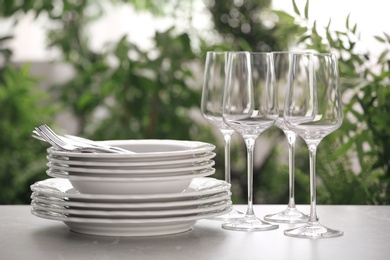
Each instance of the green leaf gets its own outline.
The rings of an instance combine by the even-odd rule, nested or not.
[[[305,18],[308,19],[309,4],[309,0],[307,0],[305,6],[304,13],[305,11]]]
[[[385,43],[386,42],[382,37],[378,36],[374,36],[375,39],[380,42]]]
[[[364,117],[360,112],[355,110],[351,110],[351,112],[356,118],[359,122],[364,121]]]
[[[390,50],[384,50],[381,54],[378,59],[379,64],[380,63],[384,62],[387,56],[390,52]]]
[[[326,27],[327,33],[329,31],[332,19],[330,18],[328,23]]]
[[[276,14],[279,18],[280,19],[287,23],[293,23],[295,19],[294,17],[287,13],[283,11],[273,10],[272,12]]]
[[[386,38],[388,43],[390,43],[390,35],[384,32],[384,34]]]
[[[364,163],[364,152],[362,146],[363,148],[363,144],[365,141],[364,139],[363,141],[359,134],[357,139],[356,137],[356,148],[358,159],[358,160],[360,163]]]
[[[301,36],[298,40],[299,43],[303,42],[307,39],[311,37],[310,35],[305,35]]]
[[[336,156],[336,158],[341,156],[347,153],[355,142],[355,139],[357,138],[350,138],[347,143],[346,143],[339,148],[333,155],[335,158]]]
[[[318,35],[318,33],[316,27],[317,24],[316,21],[314,21],[312,29],[312,34],[314,35]]]
[[[5,35],[7,36],[0,37],[0,42],[3,41],[10,40],[14,38],[14,36],[12,35]]]
[[[357,28],[357,24],[355,24],[352,30],[353,33],[356,33]]]
[[[349,25],[350,13],[349,13],[346,19],[346,28],[349,29],[350,28]]]
[[[300,13],[295,1],[296,0],[292,0],[294,11],[296,14],[300,16]]]

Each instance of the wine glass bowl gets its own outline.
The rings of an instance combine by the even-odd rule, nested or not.
[[[284,114],[284,120],[288,128],[303,138],[307,145],[309,150],[310,168],[310,216],[308,222],[304,225],[300,227],[283,231],[288,236],[306,238],[324,238],[341,236],[344,232],[326,227],[319,223],[316,211],[316,156],[317,148],[322,139],[340,127],[343,119],[341,101],[338,80],[338,68],[337,59],[334,54],[326,53],[310,53],[302,55],[293,55],[293,62],[292,67],[289,73],[289,82],[287,90]]]

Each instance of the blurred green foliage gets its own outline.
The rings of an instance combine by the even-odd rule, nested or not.
[[[350,16],[346,17],[345,30],[331,30],[331,19],[326,27],[322,28],[316,25],[316,21],[311,20],[309,1],[307,1],[304,7],[298,7],[293,0],[294,15],[278,12],[281,24],[289,24],[294,20],[297,30],[296,45],[303,49],[314,50],[320,52],[335,52],[339,58],[339,72],[343,98],[345,119],[341,128],[323,140],[319,147],[317,165],[317,172],[319,176],[318,203],[347,204],[390,204],[390,166],[390,119],[389,115],[390,109],[390,36],[386,33],[374,37],[383,44],[383,50],[377,58],[369,52],[363,53],[358,50],[360,35],[357,24],[350,24]],[[281,26],[278,35],[284,35],[290,32],[291,28]],[[306,172],[308,171],[308,164],[302,165],[298,163],[297,167]],[[304,148],[298,156],[301,159],[303,154],[308,154]]]
[[[325,28],[317,28],[317,24],[309,19],[309,0],[304,7],[299,7],[292,1],[295,13],[291,14],[269,9],[270,0],[224,1],[207,1],[206,5],[214,24],[213,41],[191,27],[194,0],[179,1],[117,0],[111,2],[118,5],[131,5],[136,11],[150,12],[155,16],[170,16],[180,23],[181,29],[174,27],[154,33],[152,48],[146,51],[135,44],[125,36],[99,50],[92,49],[87,27],[104,13],[104,1],[74,0],[52,1],[48,0],[22,1],[0,0],[0,17],[13,17],[16,21],[29,11],[37,15],[47,15],[51,25],[47,32],[48,47],[60,50],[63,61],[72,68],[74,75],[69,81],[53,86],[47,94],[38,89],[40,79],[33,79],[28,72],[28,66],[14,68],[9,61],[13,51],[1,46],[13,36],[0,36],[0,63],[0,88],[1,134],[0,145],[0,204],[29,203],[29,185],[36,180],[45,178],[45,145],[31,138],[31,129],[42,123],[53,123],[56,108],[69,110],[77,121],[77,134],[94,139],[125,139],[158,138],[201,140],[217,144],[216,177],[223,178],[223,141],[210,125],[195,122],[192,115],[199,111],[202,72],[205,52],[209,50],[244,50],[259,51],[286,50],[290,46],[296,46],[302,49],[337,52],[340,58],[340,75],[344,98],[345,120],[341,129],[324,139],[319,148],[317,163],[320,182],[318,186],[318,203],[337,204],[389,204],[389,160],[390,139],[389,120],[389,69],[390,37],[386,34],[376,37],[386,48],[376,61],[369,53],[358,53],[354,47],[359,40],[357,26],[346,21],[346,31],[332,31],[330,24]],[[278,129],[274,128],[261,137],[270,141],[271,147],[262,151],[265,159],[255,165],[255,203],[288,203],[287,140]],[[238,203],[246,202],[245,145],[240,141],[232,143],[232,174],[234,201]],[[302,142],[297,152],[296,167],[296,203],[309,203],[308,154],[305,146]],[[366,65],[374,64],[375,68]]]
[[[0,204],[17,203],[26,203],[30,196],[29,185],[40,179],[45,169],[45,162],[46,146],[36,146],[37,142],[31,138],[31,132],[33,128],[43,120],[51,123],[53,112],[53,108],[45,103],[46,97],[43,92],[38,89],[37,84],[38,80],[30,76],[29,70],[29,66],[26,65],[21,68],[15,68],[11,66],[6,66],[0,69],[0,134],[0,177],[1,189]]]

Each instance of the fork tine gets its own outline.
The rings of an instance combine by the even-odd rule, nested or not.
[[[66,143],[52,130],[46,125],[43,125],[39,126],[39,128],[41,131],[41,132],[45,133],[48,137],[49,138],[54,142],[61,146],[65,145]]]
[[[74,151],[76,151],[78,148],[72,145],[68,144],[59,138],[53,131],[49,131],[46,127],[42,127],[40,126],[39,128],[44,135],[50,140],[52,145],[63,150]]]
[[[31,136],[36,139],[40,140],[41,141],[47,142],[46,139],[45,139],[39,135],[35,134],[32,134]]]
[[[40,128],[35,127],[35,129],[39,135],[40,136],[43,138],[49,143],[53,146],[59,148],[61,147],[53,141],[48,135],[45,135],[47,134],[39,129]]]
[[[72,144],[66,142],[52,130],[46,125],[42,125],[38,127],[41,133],[43,133],[52,143],[55,146],[62,150],[65,150],[75,152],[83,151],[86,152],[96,152],[97,149],[91,149],[87,147],[79,147]]]
[[[66,141],[68,138],[57,135],[50,127],[45,124],[38,127],[40,133],[44,134],[45,138],[46,138],[51,141],[51,144],[62,149],[70,151],[75,151],[96,152],[102,152],[117,153],[119,152],[115,150],[110,148],[94,145],[88,145],[84,143],[83,145],[78,144],[74,144],[74,140],[72,144],[72,142]]]
[[[57,135],[48,125],[44,124],[39,127],[45,129],[46,129],[46,130],[52,134],[52,135],[57,136]]]
[[[46,142],[48,141],[43,137],[42,137],[38,131],[34,129],[32,132],[32,135],[30,135],[36,139]]]

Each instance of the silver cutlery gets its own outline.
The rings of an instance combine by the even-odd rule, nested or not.
[[[72,138],[67,137],[58,135],[49,127],[46,125],[41,125],[33,130],[33,137],[39,140],[47,142],[58,149],[67,151],[80,152],[89,152],[93,153],[94,152],[99,153],[100,152],[108,153],[125,153],[129,154],[134,152],[122,148],[110,146],[109,145],[101,144],[91,140],[79,137],[72,136]]]

